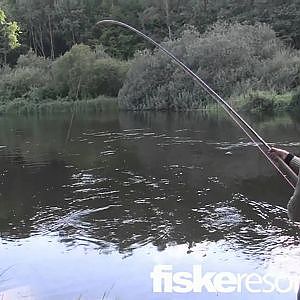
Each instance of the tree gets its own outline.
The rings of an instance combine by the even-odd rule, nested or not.
[[[20,31],[19,27],[17,23],[13,21],[7,21],[7,17],[2,9],[0,9],[0,52],[1,56],[0,60],[0,64],[6,64],[7,60],[7,55],[10,49],[13,49],[19,46],[18,38]]]

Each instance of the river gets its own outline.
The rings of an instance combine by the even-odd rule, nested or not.
[[[268,293],[257,292],[265,283],[259,283],[259,276],[281,276],[300,276],[299,228],[287,220],[286,204],[293,191],[234,124],[220,112],[210,112],[166,113],[137,113],[131,112],[76,115],[73,120],[69,115],[20,117],[0,117],[0,299],[7,299],[169,299],[296,299],[296,291],[288,288],[290,281],[277,280],[277,289]],[[286,115],[278,117],[247,118],[257,131],[274,146],[283,147],[293,152],[299,151],[300,121]],[[195,288],[200,275],[212,279],[213,286],[208,283],[200,291]],[[252,277],[252,288],[244,280],[238,290],[236,278],[242,274]],[[185,284],[175,281],[177,272],[184,272]],[[219,273],[223,279],[223,292],[216,288]],[[166,292],[152,292],[156,288]]]

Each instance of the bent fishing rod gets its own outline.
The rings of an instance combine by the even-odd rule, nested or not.
[[[202,79],[189,68],[173,54],[151,38],[145,34],[133,27],[125,23],[113,20],[100,20],[96,25],[108,24],[112,24],[120,26],[129,29],[154,45],[162,51],[168,56],[180,67],[189,75],[193,78],[194,81],[202,87],[213,99],[219,103],[222,107],[229,115],[232,119],[241,129],[253,143],[262,153],[267,159],[284,178],[293,189],[297,182],[297,177],[294,171],[280,158],[278,158],[278,162],[279,166],[268,156],[267,151],[271,150],[271,148],[265,140],[240,116],[235,109],[234,109]],[[266,150],[263,149],[264,146]],[[258,140],[257,142],[255,138]]]

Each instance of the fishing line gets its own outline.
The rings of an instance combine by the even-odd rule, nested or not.
[[[289,184],[294,189],[297,181],[297,177],[293,170],[278,157],[281,167],[284,169],[285,173],[283,172],[267,154],[265,150],[259,145],[261,144],[265,147],[268,152],[271,148],[268,144],[230,105],[218,94],[204,81],[175,56],[169,51],[162,46],[151,38],[145,34],[131,26],[125,23],[113,20],[102,20],[95,25],[108,24],[112,24],[127,28],[152,43],[170,57],[188,74],[215,100],[220,104],[233,120],[242,130],[257,147],[268,160],[284,178]],[[259,143],[253,138],[258,139]]]

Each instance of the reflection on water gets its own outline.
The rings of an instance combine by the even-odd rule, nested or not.
[[[173,299],[181,295],[155,295],[151,293],[150,272],[155,264],[168,262],[181,270],[198,263],[220,271],[228,270],[240,272],[270,269],[274,272],[295,272],[298,257],[299,229],[287,220],[285,206],[292,192],[287,184],[276,173],[256,149],[224,115],[196,112],[177,114],[151,113],[133,113],[86,115],[75,117],[69,141],[68,138],[69,116],[18,118],[0,118],[0,275],[0,292],[18,289],[19,296],[26,294],[38,299],[73,299],[82,295],[83,299],[100,299],[106,293],[107,298],[117,299]],[[286,117],[253,121],[255,128],[273,144],[298,152],[300,127],[298,121]],[[253,299],[248,295],[227,295],[224,299]],[[184,295],[181,299],[197,299],[199,295]],[[220,299],[215,295],[207,294],[205,299]],[[278,295],[271,299],[283,299]]]

